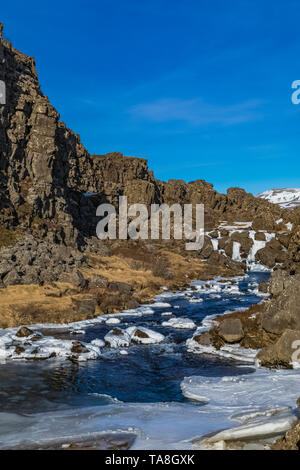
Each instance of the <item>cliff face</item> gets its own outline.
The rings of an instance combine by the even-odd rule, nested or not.
[[[80,218],[71,189],[66,182],[70,179],[75,180],[90,167],[89,155],[80,142],[79,137],[74,134],[59,121],[59,114],[50,104],[48,98],[41,91],[35,66],[34,59],[23,54],[13,48],[11,44],[3,39],[1,27],[0,46],[0,58],[1,64],[0,79],[4,81],[6,86],[6,105],[0,107],[0,118],[1,128],[0,132],[1,205],[1,223],[8,227],[26,228],[43,219],[61,240],[76,238],[76,227]]]
[[[0,34],[0,80],[4,81],[6,86],[6,106],[0,106],[0,183],[1,199],[0,214],[1,224],[8,228],[25,229],[34,228],[36,224],[47,225],[44,230],[48,237],[69,243],[77,241],[80,233],[88,235],[95,231],[94,216],[96,211],[93,202],[82,194],[87,193],[98,193],[101,200],[116,202],[119,195],[125,192],[131,193],[132,201],[137,197],[141,200],[152,202],[158,199],[155,195],[157,190],[153,175],[148,169],[146,160],[136,158],[126,158],[121,154],[116,153],[105,156],[90,156],[82,144],[79,137],[59,121],[59,114],[50,104],[48,98],[41,92],[34,59],[14,49],[10,43],[3,38],[1,25]]]

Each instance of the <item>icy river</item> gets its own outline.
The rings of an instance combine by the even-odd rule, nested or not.
[[[59,357],[42,361],[30,361],[22,359],[0,359],[0,448],[29,448],[33,446],[49,447],[87,438],[96,439],[104,433],[133,435],[132,449],[181,449],[222,447],[225,441],[247,439],[251,448],[251,441],[279,434],[294,422],[296,401],[300,394],[300,370],[272,371],[256,367],[254,351],[245,351],[237,346],[220,352],[216,355],[193,348],[192,335],[207,328],[215,315],[225,314],[234,309],[243,309],[262,300],[257,285],[268,278],[268,273],[249,273],[243,277],[227,280],[218,279],[206,282],[194,282],[190,289],[176,293],[166,292],[157,297],[153,304],[143,306],[136,310],[70,326],[38,328],[44,334],[50,335],[61,342],[72,340],[101,345],[101,354],[97,359],[78,362]],[[126,330],[132,326],[157,332],[155,344],[130,344],[128,348],[118,345],[104,346],[101,340],[115,327]],[[203,436],[225,430],[208,441]]]

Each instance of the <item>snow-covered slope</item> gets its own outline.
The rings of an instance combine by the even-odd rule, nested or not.
[[[278,205],[283,208],[292,208],[300,206],[300,188],[283,188],[279,189],[274,189],[263,192],[257,195],[257,197],[269,200],[271,202]]]

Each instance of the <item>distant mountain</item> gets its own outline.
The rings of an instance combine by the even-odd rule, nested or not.
[[[278,189],[274,189],[263,192],[257,195],[258,199],[259,198],[265,199],[272,203],[277,204],[282,208],[286,209],[295,207],[300,206],[300,188],[280,188]]]

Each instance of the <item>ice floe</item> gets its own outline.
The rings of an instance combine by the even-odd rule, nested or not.
[[[153,344],[162,342],[164,339],[164,335],[144,327],[129,327],[124,330],[117,328],[110,331],[106,334],[104,338],[106,343],[108,343],[112,348],[127,347],[132,343],[137,344]]]
[[[219,349],[217,349],[211,345],[201,345],[192,338],[188,339],[186,343],[188,352],[199,354],[203,354],[215,356],[226,359],[234,360],[240,362],[253,365],[256,364],[256,360],[257,350],[243,348],[238,344],[226,344]]]
[[[203,446],[223,441],[260,439],[281,434],[291,427],[297,419],[293,409],[297,397],[300,378],[300,373],[289,371],[272,371],[264,369],[258,369],[253,373],[231,377],[205,377],[199,376],[185,378],[180,385],[183,395],[190,399],[200,402],[210,409],[227,411],[229,419],[241,423],[240,425],[226,429],[200,441],[199,446]]]
[[[0,359],[4,360],[9,359],[16,359],[20,360],[24,359],[29,360],[36,360],[56,358],[75,358],[79,361],[83,361],[98,358],[101,354],[99,346],[95,344],[75,341],[58,339],[50,336],[43,336],[40,332],[32,331],[32,334],[25,337],[20,337],[16,335],[16,331],[6,330],[8,331],[3,330],[0,339]]]
[[[99,406],[61,410],[52,412],[24,415],[9,413],[0,413],[0,449],[6,449],[12,447],[30,448],[32,446],[51,444],[55,442],[73,442],[86,436],[90,439],[95,439],[105,432],[133,432],[137,437],[130,450],[146,449],[177,449],[222,448],[224,442],[250,438],[253,442],[265,436],[280,434],[292,424],[296,418],[291,407],[295,405],[299,392],[300,371],[297,375],[294,371],[273,371],[259,370],[255,372],[236,377],[192,377],[184,379],[182,386],[184,394],[192,385],[194,395],[208,398],[206,402],[202,401],[202,406],[195,405],[193,401],[182,403],[130,403],[114,402]]]
[[[162,322],[162,326],[174,328],[179,329],[192,329],[196,328],[196,324],[192,320],[188,318],[174,317],[175,318],[171,318],[167,321]]]
[[[120,319],[118,318],[112,317],[114,318],[110,318],[105,321],[105,323],[109,325],[110,324],[118,324],[120,323]]]

